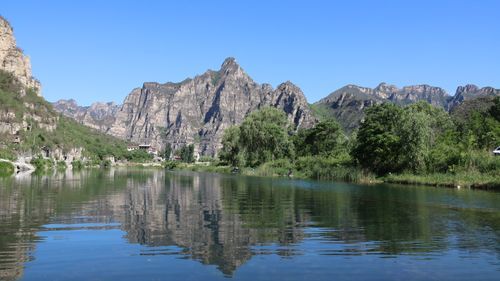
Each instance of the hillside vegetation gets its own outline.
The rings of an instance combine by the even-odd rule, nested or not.
[[[25,90],[22,95],[22,87],[10,73],[0,70],[0,122],[6,126],[13,126],[19,128],[14,132],[5,129],[0,136],[0,158],[15,160],[19,155],[26,154],[35,156],[40,155],[42,151],[51,151],[60,150],[64,155],[73,149],[83,149],[83,156],[91,163],[100,163],[108,156],[112,156],[116,159],[137,160],[152,159],[147,153],[139,151],[130,152],[126,150],[128,143],[80,124],[69,118],[62,116],[55,112],[50,104],[30,89]]]

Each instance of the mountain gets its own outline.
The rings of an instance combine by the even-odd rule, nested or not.
[[[456,93],[449,101],[446,107],[451,112],[455,107],[459,105],[465,101],[480,98],[484,98],[500,96],[500,89],[496,89],[489,87],[480,88],[475,85],[469,84],[465,86],[459,86],[456,91]]]
[[[0,69],[13,74],[22,86],[20,94],[25,94],[24,88],[35,90],[34,91],[37,95],[41,96],[41,83],[32,76],[31,65],[29,57],[25,55],[22,50],[17,46],[12,27],[9,22],[0,16]]]
[[[84,124],[120,138],[139,143],[149,144],[158,149],[163,148],[168,142],[175,150],[187,144],[195,144],[195,149],[199,154],[214,156],[218,151],[224,130],[230,126],[240,124],[249,113],[265,106],[272,106],[283,110],[287,115],[289,120],[296,128],[313,126],[316,121],[301,90],[291,82],[282,83],[275,90],[270,84],[258,84],[239,66],[234,58],[227,58],[218,71],[209,70],[202,74],[178,83],[169,82],[164,84],[153,82],[144,83],[142,87],[134,89],[125,99],[122,105],[114,113],[115,107],[110,106],[99,108],[102,114],[97,113],[95,105],[88,107],[80,107],[70,101],[59,101],[54,104],[57,110],[75,119]],[[100,116],[104,118],[89,118],[85,116]]]
[[[96,102],[88,106],[83,107],[78,105],[75,100],[71,99],[69,100],[60,100],[54,103],[53,104],[55,110],[61,113],[66,116],[74,119],[94,129],[99,130],[103,132],[107,132],[107,130],[116,120],[115,116],[117,112],[121,107],[112,102],[104,103]]]
[[[127,142],[102,133],[82,125],[69,118],[62,116],[54,110],[53,106],[42,97],[40,91],[41,85],[31,74],[31,65],[29,59],[16,44],[12,27],[4,18],[0,17],[0,155],[0,159],[17,160],[21,162],[28,161],[33,157],[43,156],[70,164],[74,160],[84,160],[99,161],[110,155],[123,158],[126,152]],[[110,104],[100,105],[96,104],[92,108],[94,114],[82,118],[87,119],[97,119],[107,121],[106,109],[114,107]],[[79,109],[73,103],[73,110]],[[68,105],[72,104],[69,100]]]
[[[405,105],[417,102],[423,100],[435,106],[450,110],[465,100],[473,99],[484,96],[500,96],[500,90],[496,90],[490,87],[480,88],[473,85],[468,85],[464,87],[458,87],[455,97],[449,96],[445,90],[441,88],[427,85],[422,85],[406,86],[401,88],[381,82],[376,88],[368,88],[355,85],[347,85],[333,92],[313,105],[316,112],[324,117],[331,117],[336,118],[347,131],[351,131],[357,128],[364,115],[365,108],[378,104],[386,102],[390,102],[400,105]]]

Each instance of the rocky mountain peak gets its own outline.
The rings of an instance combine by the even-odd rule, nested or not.
[[[127,96],[121,106],[110,104],[94,104],[89,107],[81,107],[77,110],[71,110],[55,104],[55,108],[62,112],[87,125],[120,138],[126,139],[138,143],[147,143],[158,149],[163,148],[168,142],[175,150],[187,144],[194,144],[196,153],[203,155],[216,155],[221,146],[221,140],[225,129],[233,125],[240,124],[248,114],[264,106],[272,106],[284,111],[295,128],[312,126],[316,121],[301,89],[289,81],[281,84],[275,89],[269,84],[258,84],[239,66],[234,58],[227,58],[222,64],[218,71],[209,70],[205,73],[183,81],[179,83],[166,83],[162,84],[154,82],[144,83],[142,88],[136,88]]]
[[[226,73],[242,71],[241,67],[240,66],[236,61],[236,59],[232,57],[227,57],[222,64],[219,72]]]
[[[41,86],[38,80],[35,79],[32,75],[30,58],[24,55],[22,50],[18,47],[13,33],[13,29],[8,21],[4,18],[0,16],[0,69],[12,73],[24,87],[34,89],[39,96],[41,95]],[[24,88],[20,94],[23,95],[25,94]]]
[[[381,82],[378,86],[374,88],[374,91],[388,93],[397,92],[399,89],[394,85],[388,84],[384,82]]]
[[[239,66],[234,57],[227,57],[222,64],[221,68],[226,68],[232,66]]]
[[[467,100],[484,97],[491,97],[500,96],[500,89],[496,89],[492,87],[487,87],[479,88],[478,86],[471,84],[466,84],[468,85],[458,87],[454,96],[450,98],[450,100],[446,108],[451,111],[452,110],[461,103]]]
[[[477,92],[479,91],[479,87],[473,84],[468,84],[464,86],[458,86],[456,92],[456,94],[467,93],[472,93]]]

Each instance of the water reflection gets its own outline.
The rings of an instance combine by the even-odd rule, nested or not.
[[[497,270],[500,250],[500,194],[480,191],[390,186],[369,186],[307,182],[196,173],[172,173],[159,170],[90,170],[77,173],[71,172],[46,176],[33,176],[8,179],[0,182],[0,280],[21,278],[26,262],[33,259],[33,251],[43,239],[36,235],[42,231],[66,231],[76,229],[122,229],[127,243],[149,246],[139,250],[139,256],[170,255],[197,260],[203,264],[214,265],[227,276],[232,276],[237,269],[257,255],[276,255],[284,259],[307,255],[354,257],[372,255],[379,257],[391,257],[405,255],[434,260],[452,251],[459,251],[462,258],[486,254],[492,257],[487,262]]]

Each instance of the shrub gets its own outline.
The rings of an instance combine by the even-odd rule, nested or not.
[[[0,161],[0,177],[3,177],[12,175],[14,173],[15,169],[14,165],[8,162]]]
[[[79,170],[83,168],[84,167],[83,163],[79,160],[75,160],[70,164],[72,164],[72,168],[75,170]]]

